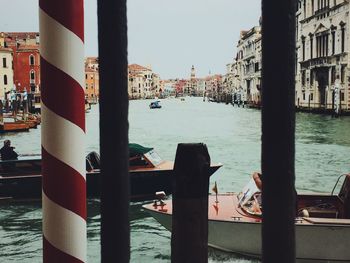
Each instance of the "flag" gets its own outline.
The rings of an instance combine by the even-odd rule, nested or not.
[[[213,188],[212,189],[213,193],[214,191],[217,196],[218,193],[217,184],[215,180],[215,184]]]
[[[219,209],[218,203],[215,203],[213,206],[215,210],[216,214],[217,215],[218,215]]]

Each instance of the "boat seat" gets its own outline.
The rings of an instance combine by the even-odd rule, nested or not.
[[[343,184],[339,193],[339,197],[343,202],[343,210],[344,208],[343,218],[345,218],[350,219],[350,174],[347,174],[344,180]]]

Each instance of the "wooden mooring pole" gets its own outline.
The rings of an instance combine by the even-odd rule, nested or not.
[[[99,51],[100,83],[100,140],[101,162],[101,262],[105,263],[110,262],[116,262],[125,263],[130,261],[130,247],[129,206],[129,176],[128,167],[129,163],[128,146],[128,92],[127,88],[128,84],[127,37],[127,23],[126,0],[100,0],[98,3],[98,29]]]
[[[196,144],[179,144],[177,149],[174,167],[173,202],[172,230],[171,249],[171,262],[175,263],[182,262],[189,262],[204,263],[208,262],[208,250],[207,246],[208,240],[208,199],[209,177],[210,157],[206,145],[200,143]]]
[[[43,263],[61,263],[86,262],[87,239],[86,234],[86,200],[85,135],[84,88],[84,15],[83,0],[72,1],[68,0],[57,1],[39,0],[40,33],[41,93],[42,103],[41,107],[42,121],[41,135],[42,151],[42,186],[43,236]]]
[[[295,212],[295,188],[294,184],[295,178],[294,164],[295,154],[295,114],[294,109],[295,87],[295,16],[297,0],[282,0],[278,1],[262,0],[262,7],[262,175],[263,187],[262,191],[263,213],[262,238],[262,260],[266,263],[288,263],[295,262],[295,228],[294,224]],[[278,40],[275,39],[278,34]]]

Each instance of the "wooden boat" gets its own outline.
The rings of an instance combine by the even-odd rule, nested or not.
[[[17,120],[18,121],[8,121],[4,120],[4,121],[0,123],[0,132],[12,132],[23,131],[27,131],[30,129],[30,125],[27,123],[26,122]]]
[[[144,147],[137,144],[129,144],[130,158],[130,191],[132,200],[141,200],[152,199],[157,191],[164,191],[168,194],[172,194],[172,178],[174,162],[162,160],[156,152],[151,148]],[[41,172],[41,158],[21,160],[5,161],[0,162],[0,197],[23,198],[40,198],[42,189],[41,182],[42,177]],[[100,192],[100,172],[99,155],[94,152],[87,155],[86,162],[87,171],[86,173],[87,193],[88,197],[98,197]],[[210,166],[210,173],[212,174],[222,166],[220,164]]]
[[[295,219],[296,241],[296,256],[299,261],[304,262],[350,262],[350,252],[349,248],[350,240],[350,175],[347,175],[339,194],[335,195],[332,193],[327,195],[315,194],[304,194],[298,195],[298,214]],[[215,195],[209,195],[208,245],[221,250],[261,258],[261,236],[262,208],[259,204],[259,197],[260,193],[253,181],[250,181],[246,187],[238,194],[235,193],[223,194],[218,195],[217,200]],[[142,206],[161,224],[170,231],[172,226],[172,204],[170,199],[165,201]]]

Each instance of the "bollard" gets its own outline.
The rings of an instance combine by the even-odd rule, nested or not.
[[[180,262],[208,262],[208,197],[209,177],[210,157],[206,145],[201,143],[193,144],[179,144],[177,149],[174,167],[173,192],[173,214],[172,219],[171,258],[171,262],[175,263]]]

